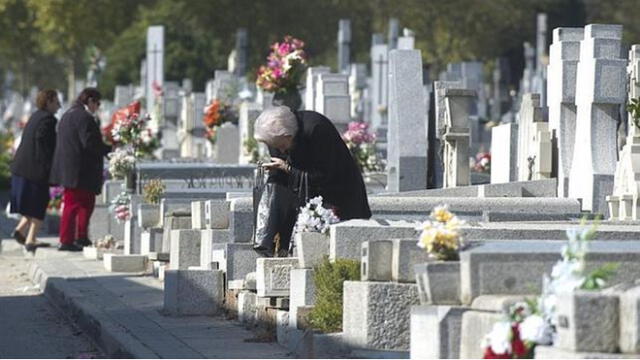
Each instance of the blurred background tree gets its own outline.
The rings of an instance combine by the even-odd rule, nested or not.
[[[236,29],[246,27],[249,33],[249,74],[253,79],[256,68],[266,59],[270,44],[289,34],[304,40],[312,65],[325,64],[336,68],[338,20],[345,17],[351,20],[352,36],[351,51],[352,61],[368,63],[372,33],[381,33],[386,40],[390,17],[398,18],[401,28],[409,28],[415,32],[417,48],[421,50],[425,64],[436,74],[452,61],[479,60],[489,64],[496,58],[502,56],[509,58],[512,68],[512,78],[516,87],[524,66],[523,41],[535,42],[536,13],[548,13],[548,43],[553,28],[559,26],[583,26],[588,23],[619,23],[625,26],[624,41],[627,46],[640,40],[640,24],[634,19],[638,0],[389,0],[164,0],[0,0],[0,72],[12,71],[18,77],[14,89],[26,94],[30,86],[50,86],[65,90],[73,86],[75,76],[84,77],[87,69],[83,57],[88,46],[97,46],[107,58],[107,65],[100,82],[100,88],[107,97],[111,97],[116,84],[139,83],[140,63],[145,53],[146,28],[151,25],[165,25],[165,79],[177,81],[191,77],[196,90],[202,90],[207,79],[213,77],[213,70],[226,68],[228,55],[234,46]]]

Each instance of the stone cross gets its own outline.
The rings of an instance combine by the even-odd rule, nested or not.
[[[626,71],[627,61],[620,58],[622,31],[622,25],[590,24],[585,27],[584,37],[580,46],[580,58],[577,71],[576,98],[577,112],[575,143],[573,160],[571,165],[569,185],[569,197],[582,199],[583,210],[608,215],[608,210],[605,201],[605,195],[612,194],[617,153],[616,129],[620,106],[626,101]]]
[[[147,111],[151,111],[154,107],[155,103],[155,97],[153,89],[154,86],[162,87],[164,83],[164,26],[150,26],[147,30],[146,61],[147,76],[146,77],[146,105]]]
[[[349,78],[349,93],[351,97],[351,118],[362,120],[364,109],[364,90],[367,85],[367,69],[366,64],[355,63],[350,65]]]
[[[387,163],[388,172],[387,189],[393,192],[426,189],[427,181],[427,169],[426,112],[424,100],[424,89],[422,83],[422,58],[419,50],[391,50],[389,60],[389,83],[390,87],[388,148],[387,153],[388,165]]]
[[[246,142],[253,138],[254,125],[255,121],[262,111],[262,108],[259,104],[250,102],[244,102],[240,105],[239,118],[239,133],[240,141],[239,145],[240,149],[239,154],[239,163],[244,164],[250,163],[251,155],[247,150]]]
[[[338,44],[338,73],[349,73],[350,55],[351,31],[351,24],[349,19],[339,19]]]
[[[558,172],[558,197],[568,197],[569,177],[575,140],[576,118],[576,106],[575,102],[577,66],[580,55],[580,42],[584,36],[584,28],[555,28],[553,32],[553,41],[550,47],[550,62],[548,67],[547,94],[547,105],[549,109],[549,130],[556,139]]]
[[[517,163],[518,123],[504,123],[492,128],[491,147],[491,183],[504,183],[513,182],[518,180]]]
[[[319,74],[330,73],[330,68],[325,66],[320,66],[318,67],[309,67],[307,70],[306,80],[305,99],[305,109],[315,111],[316,107],[315,104],[316,90],[315,85],[316,87],[317,77]]]
[[[236,98],[237,94],[237,79],[233,74],[228,71],[220,70],[215,70],[214,75],[213,89],[211,94],[214,99],[218,99],[224,101],[231,101]]]
[[[606,197],[609,204],[609,214],[611,220],[640,220],[640,129],[635,125],[632,115],[628,113],[628,127],[629,131],[625,145],[620,152],[615,172],[613,195]],[[632,46],[629,52],[629,64],[627,68],[629,85],[629,100],[636,99],[640,96],[640,45],[637,44]]]
[[[238,77],[242,77],[246,75],[248,60],[248,33],[246,28],[239,28],[236,33],[235,46],[235,54],[236,58],[234,75]]]
[[[469,152],[470,141],[469,118],[470,110],[473,99],[477,96],[476,91],[465,89],[444,89],[444,95],[446,107],[445,126],[443,137],[444,145],[444,172],[443,187],[446,188],[470,185]]]
[[[388,97],[388,49],[387,45],[382,44],[380,45],[374,45],[371,50],[371,59],[372,63],[371,67],[372,71],[372,117],[371,122],[373,127],[376,131],[380,128],[385,129],[387,125]]]
[[[392,18],[389,20],[388,29],[388,38],[389,50],[397,49],[398,42],[398,38],[400,34],[400,29],[399,20],[396,18]]]
[[[551,138],[548,129],[548,123],[544,121],[543,113],[540,103],[540,95],[528,93],[523,95],[520,111],[518,133],[518,180],[523,181],[536,180],[549,178],[551,174]]]

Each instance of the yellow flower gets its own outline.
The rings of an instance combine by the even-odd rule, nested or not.
[[[434,208],[430,216],[436,220],[437,221],[443,223],[445,223],[454,218],[454,215],[450,212],[448,211],[448,207],[445,205],[444,205]]]

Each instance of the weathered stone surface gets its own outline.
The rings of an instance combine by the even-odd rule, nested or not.
[[[492,160],[491,165],[491,184],[512,182],[517,180],[517,151],[518,129],[518,124],[514,123],[505,123],[492,128],[491,147]]]
[[[338,224],[332,225],[330,229],[330,258],[332,261],[338,258],[342,258],[360,260],[361,256],[361,245],[364,241],[377,240],[383,240],[397,238],[417,237],[418,233],[415,229],[416,224],[400,221],[353,220],[350,220]]]
[[[146,270],[147,261],[147,257],[142,255],[128,255],[118,254],[106,253],[103,255],[103,259],[104,265],[106,270],[110,272],[142,272]]]
[[[418,305],[417,285],[413,284],[401,284],[386,282],[372,282],[344,281],[343,320],[344,340],[348,345],[366,349],[387,350],[397,350],[408,351],[410,346],[410,338],[409,334],[411,305]]]
[[[162,247],[161,251],[169,254],[171,247],[171,231],[181,229],[191,229],[191,221],[190,212],[178,212],[176,211],[166,217],[163,223],[163,230]]]
[[[219,269],[225,271],[227,281],[244,279],[250,273],[256,271],[256,259],[258,258],[258,254],[253,249],[252,244],[241,244],[230,243],[226,244],[213,244],[212,261],[219,263]]]
[[[461,253],[461,300],[463,304],[470,304],[476,296],[497,294],[508,295],[520,295],[541,292],[542,275],[550,272],[553,266],[560,258],[560,254],[563,242],[525,240],[508,241],[486,242]],[[590,242],[587,260],[587,272],[609,262],[621,264],[617,272],[610,281],[611,285],[627,281],[632,281],[640,276],[640,243],[629,241],[594,241]]]
[[[205,208],[204,201],[191,201],[191,220],[192,224],[191,229],[198,230],[205,228]]]
[[[241,291],[238,295],[238,320],[241,322],[250,324],[254,322],[256,318],[256,293],[249,291]]]
[[[474,185],[455,188],[450,188],[432,189],[416,191],[410,191],[397,193],[380,194],[376,196],[383,197],[463,197],[467,198],[472,197],[556,197],[557,191],[557,183],[556,179],[545,179],[538,180],[493,184]]]
[[[203,230],[200,230],[201,234],[200,261],[200,265],[203,266],[210,267],[211,262],[214,262],[213,257],[213,244],[223,244],[229,242],[230,237],[230,233],[228,229],[207,229]]]
[[[291,276],[290,291],[290,303],[289,309],[291,317],[289,321],[291,326],[297,328],[298,311],[299,307],[310,306],[315,304],[315,285],[313,277],[313,269],[291,269],[290,278]]]
[[[572,292],[566,292],[558,294],[557,303],[557,311],[558,321],[556,346],[562,349],[578,352],[601,352],[608,353],[615,352],[618,347],[619,334],[619,300],[617,296],[597,291],[578,291]]]
[[[138,226],[139,226],[145,229],[158,226],[158,224],[160,221],[160,206],[156,204],[148,204],[144,203],[138,205],[138,214],[137,212]]]
[[[190,266],[200,266],[201,230],[182,229],[180,230],[171,230],[170,269],[186,269]]]
[[[239,198],[230,200],[229,227],[231,234],[231,241],[235,243],[247,243],[251,241],[252,235],[252,226],[246,226],[253,223],[253,205],[252,198],[247,197],[245,198]]]
[[[298,266],[298,258],[258,258],[256,261],[256,284],[258,296],[265,297],[289,296],[290,282],[290,270]]]
[[[230,204],[227,200],[222,199],[218,200],[208,200],[204,202],[204,225],[206,229],[224,229],[229,228],[229,218]]]
[[[535,349],[535,359],[632,359],[637,358],[637,354],[606,353],[584,352],[575,352],[558,348],[554,346],[546,346],[538,345]]]
[[[620,314],[623,315],[619,317],[620,324],[620,339],[619,343],[621,352],[634,353],[640,353],[640,286],[637,285],[626,290],[620,294]]]
[[[83,256],[88,259],[99,260],[103,259],[104,249],[98,248],[91,246],[92,247],[86,246],[88,247],[83,247]]]
[[[146,255],[152,252],[160,252],[162,249],[162,242],[164,231],[162,228],[156,228],[152,227],[145,230],[141,233],[141,254]]]
[[[299,261],[299,266],[302,268],[312,268],[317,265],[320,264],[324,257],[329,255],[329,234],[324,234],[316,232],[301,232],[294,235],[295,247]]]
[[[460,358],[460,349],[462,326],[462,316],[469,308],[463,307],[441,306],[422,305],[411,307],[411,326],[410,330],[411,338],[411,359],[453,359]]]
[[[455,305],[460,303],[460,261],[434,261],[415,264],[414,271],[420,295],[420,300],[422,304],[450,305]]]
[[[431,259],[427,251],[417,246],[417,238],[401,239],[393,239],[392,266],[392,280],[396,282],[415,282],[416,280],[414,269],[414,265],[432,260]]]
[[[361,272],[361,281],[391,281],[392,275],[393,241],[389,240],[370,240],[362,243]]]
[[[164,311],[172,315],[213,315],[220,311],[224,298],[224,279],[223,272],[218,270],[166,270],[165,275],[164,306]]]

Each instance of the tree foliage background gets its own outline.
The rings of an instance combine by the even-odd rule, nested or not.
[[[514,83],[520,76],[523,65],[523,41],[535,42],[536,13],[545,12],[549,17],[549,43],[552,28],[559,26],[582,26],[588,23],[618,23],[625,26],[624,40],[627,45],[640,41],[640,23],[635,20],[638,0],[301,0],[0,0],[0,76],[10,71],[17,76],[12,88],[26,94],[30,86],[53,87],[64,90],[74,76],[84,78],[86,73],[86,51],[89,46],[98,46],[107,57],[107,67],[101,78],[100,88],[107,97],[111,97],[115,84],[139,83],[140,63],[145,51],[146,28],[151,25],[165,25],[165,79],[172,80],[192,79],[196,90],[202,90],[207,79],[212,77],[214,69],[226,69],[228,53],[234,48],[236,28],[247,27],[249,34],[249,71],[251,76],[266,57],[271,43],[289,34],[304,40],[312,64],[336,65],[338,19],[351,18],[352,36],[352,61],[368,63],[372,33],[382,33],[386,39],[388,22],[391,17],[399,18],[401,28],[410,28],[416,33],[416,47],[422,50],[423,60],[436,73],[450,62],[469,60],[485,61],[489,66],[496,57],[505,56],[511,60]]]

